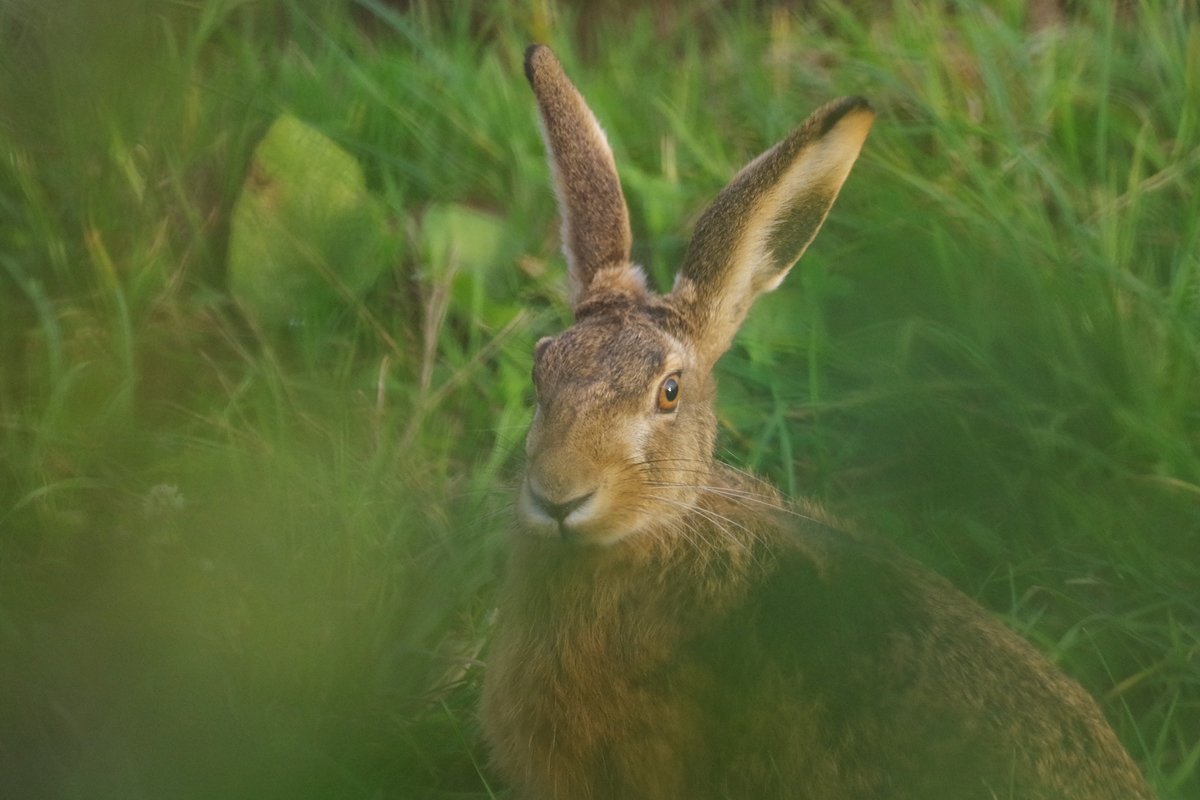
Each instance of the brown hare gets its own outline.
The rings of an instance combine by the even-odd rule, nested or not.
[[[533,375],[538,403],[527,441],[527,468],[520,489],[516,532],[485,679],[481,717],[495,766],[522,800],[763,799],[773,798],[959,800],[1136,800],[1153,796],[1091,697],[1015,634],[940,577],[887,545],[842,531],[816,508],[787,502],[763,483],[712,459],[717,430],[712,371],[757,295],[776,287],[813,239],[856,159],[874,118],[866,101],[856,97],[832,101],[737,175],[701,218],[671,293],[655,294],[630,258],[629,219],[611,152],[599,125],[549,49],[534,45],[526,53],[525,70],[536,96],[560,212],[575,325],[535,346]]]

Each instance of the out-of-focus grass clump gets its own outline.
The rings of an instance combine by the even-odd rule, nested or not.
[[[917,555],[1009,620],[1091,690],[1165,799],[1200,793],[1200,182],[1200,20],[1184,2],[1084,3],[1047,18],[1048,3],[800,4],[794,10],[679,2],[603,14],[542,2],[435,4],[6,1],[0,17],[0,795],[19,797],[490,796],[473,711],[517,454],[527,422],[530,342],[567,322],[552,193],[519,59],[530,38],[553,44],[608,131],[632,213],[638,260],[667,288],[700,210],[739,167],[836,94],[865,93],[880,113],[864,153],[822,233],[784,286],[759,304],[721,368],[725,458],[767,474],[792,494],[814,494]],[[319,191],[345,195],[368,232],[339,247],[341,218],[302,205],[303,162],[281,181],[254,168],[255,149],[280,117],[314,133],[324,162],[360,167]],[[288,259],[312,270],[287,290],[314,313],[255,312],[264,281]],[[379,277],[360,282],[344,251],[382,260]],[[287,223],[258,238],[245,224],[276,217]],[[245,189],[255,213],[234,211]]]

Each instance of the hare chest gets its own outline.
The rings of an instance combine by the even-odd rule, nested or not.
[[[704,677],[685,670],[623,663],[581,641],[579,649],[564,648],[553,658],[528,658],[521,647],[504,647],[502,640],[490,662],[484,705],[485,724],[496,762],[512,781],[519,797],[534,800],[545,798],[674,798],[687,796],[689,763],[700,746],[701,716],[694,700],[704,683]]]
[[[552,581],[526,575],[511,578],[489,658],[481,716],[495,763],[524,800],[706,797],[710,766],[722,758],[712,751],[712,731],[722,703],[719,677],[705,661],[705,647],[696,642],[697,620],[721,616],[710,595],[698,606],[697,598],[666,597],[661,591],[621,591],[611,576],[554,592]]]

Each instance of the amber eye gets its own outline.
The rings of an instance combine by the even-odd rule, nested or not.
[[[673,375],[664,380],[659,388],[657,400],[657,406],[658,410],[666,412],[673,411],[678,404],[679,399],[680,389],[677,377]]]

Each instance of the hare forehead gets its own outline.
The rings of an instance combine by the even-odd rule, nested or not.
[[[562,333],[541,353],[534,370],[540,401],[553,403],[556,396],[600,393],[617,398],[642,399],[650,384],[669,370],[677,369],[683,357],[680,345],[670,336],[651,323],[627,320],[584,321]]]

